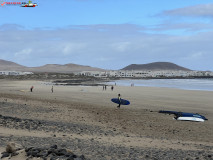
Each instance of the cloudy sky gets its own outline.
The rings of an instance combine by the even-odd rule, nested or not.
[[[34,8],[26,8],[15,5],[0,5],[0,59],[12,61],[27,66],[40,66],[46,64],[63,64],[72,63],[108,69],[119,69],[131,64],[142,64],[159,61],[164,62],[172,62],[185,67],[195,70],[213,70],[213,0],[62,0],[58,1],[42,0],[37,0],[32,2],[39,4]],[[0,3],[7,2],[26,2],[28,1],[0,0]]]

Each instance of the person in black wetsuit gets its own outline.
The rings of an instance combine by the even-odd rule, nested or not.
[[[34,86],[33,85],[30,89],[31,92],[33,92],[33,90]]]
[[[114,87],[112,85],[111,87],[111,91],[113,91]]]
[[[118,104],[117,108],[120,108],[121,102],[121,96],[122,95],[118,94],[119,106]]]

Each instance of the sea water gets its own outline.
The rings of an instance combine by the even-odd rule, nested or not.
[[[132,84],[135,86],[140,86],[157,87],[176,88],[180,89],[189,90],[198,90],[213,91],[213,79],[151,79],[147,80],[143,79],[137,80],[130,79],[127,79],[123,80],[119,80],[108,82],[109,85],[115,85],[116,82],[116,85],[125,86],[131,86]]]

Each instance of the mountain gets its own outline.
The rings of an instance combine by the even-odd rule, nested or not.
[[[21,71],[38,72],[48,72],[65,73],[70,73],[84,71],[105,71],[105,70],[98,68],[96,68],[88,66],[73,64],[70,63],[70,64],[61,65],[57,64],[48,64],[43,66],[35,67],[28,67],[17,64],[13,62],[2,60],[0,60],[0,71]]]
[[[133,64],[129,65],[122,69],[120,70],[153,70],[151,71],[158,70],[178,70],[189,71],[191,70],[180,66],[173,63],[167,62],[153,62],[155,63],[141,64]]]
[[[105,71],[104,69],[96,68],[88,66],[73,64],[71,63],[63,65],[55,64],[47,64],[43,66],[35,67],[29,67],[23,66],[13,62],[9,61],[1,60],[0,58],[0,71],[20,71],[39,72],[48,72],[65,73],[69,73],[85,71]],[[190,71],[189,69],[179,66],[173,63],[165,62],[154,62],[156,63],[142,64],[132,64],[120,70],[179,70]]]
[[[19,71],[27,69],[26,68],[26,67],[10,61],[2,60],[0,58],[0,70],[3,71],[15,71],[13,70]]]
[[[29,68],[28,67],[29,71],[34,72],[48,72],[65,73],[69,73],[85,71],[104,71],[103,69],[97,68],[92,67],[88,66],[73,64],[67,64],[63,65],[55,64],[48,64],[43,66],[37,67],[33,67]]]

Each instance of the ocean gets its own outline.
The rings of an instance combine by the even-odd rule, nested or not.
[[[142,79],[138,80],[128,79],[124,79],[126,80],[119,80],[113,81],[106,83],[109,85],[115,85],[116,82],[116,85],[125,86],[131,86],[131,84],[134,84],[134,86],[142,86],[155,87],[159,87],[174,88],[188,90],[200,90],[209,91],[213,91],[213,79],[150,79],[146,80]]]

